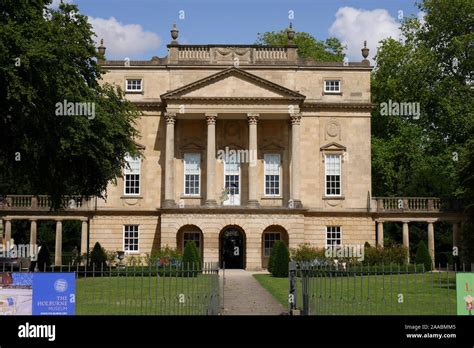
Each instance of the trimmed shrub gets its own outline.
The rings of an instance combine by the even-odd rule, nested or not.
[[[428,249],[424,241],[420,241],[417,247],[415,258],[415,262],[418,264],[423,264],[425,268],[425,270],[431,270],[432,264],[431,255],[430,257]]]
[[[309,243],[304,243],[297,246],[297,248],[291,249],[291,260],[298,262],[309,262],[311,261],[325,259],[325,252],[324,248],[319,248],[311,246]]]
[[[37,262],[38,270],[41,272],[47,270],[51,263],[50,258],[50,254],[46,244],[44,243],[43,242],[39,251],[37,258]]]
[[[184,269],[195,269],[200,269],[201,260],[200,259],[198,250],[196,245],[194,241],[190,241],[188,242],[187,242],[184,250],[183,255],[182,261]]]
[[[271,272],[274,277],[288,277],[289,252],[284,242],[280,241],[276,241],[273,246],[270,257],[272,258],[273,253],[273,259],[271,268]]]
[[[91,267],[95,267],[96,271],[102,269],[102,267],[106,268],[107,266],[107,255],[105,249],[101,247],[100,243],[96,242],[90,255],[91,265]]]

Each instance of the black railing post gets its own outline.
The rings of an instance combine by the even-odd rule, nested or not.
[[[290,263],[289,261],[289,296],[288,301],[289,303],[290,315],[293,315],[295,310],[296,310],[297,292],[297,288],[296,284],[297,280],[296,278],[297,264],[295,261],[291,261]]]

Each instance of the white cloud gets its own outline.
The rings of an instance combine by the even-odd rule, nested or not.
[[[366,46],[370,49],[369,58],[373,58],[376,54],[376,50],[379,42],[386,38],[391,37],[397,40],[400,38],[401,32],[399,28],[400,22],[389,14],[388,10],[382,9],[368,10],[358,9],[351,7],[343,7],[338,9],[335,16],[336,18],[329,30],[330,34],[340,39],[343,44],[347,46],[346,53],[350,61],[358,61],[362,60],[361,50],[364,40],[368,41]]]
[[[50,3],[49,7],[54,8],[58,8],[60,3],[61,3],[61,0],[53,0],[51,4]],[[62,2],[67,3],[73,3],[73,1],[71,0],[62,0]]]
[[[161,40],[155,33],[144,30],[141,25],[135,24],[124,24],[111,17],[109,19],[89,17],[88,20],[97,36],[95,39],[98,46],[100,39],[104,38],[104,46],[106,46],[106,57],[109,59],[123,59],[127,57],[132,58],[138,56],[151,50],[155,50],[160,46]]]

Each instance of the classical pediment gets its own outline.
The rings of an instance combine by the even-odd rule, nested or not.
[[[335,142],[331,142],[333,143],[330,143],[321,147],[320,150],[323,151],[345,151],[346,149],[346,147],[342,145]]]
[[[240,69],[233,67],[217,73],[174,90],[166,93],[161,96],[162,101],[173,100],[256,100],[284,100],[303,101],[305,96],[299,93],[277,84]]]

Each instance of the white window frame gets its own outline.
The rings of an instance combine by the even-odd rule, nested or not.
[[[123,235],[122,233],[123,239],[123,249],[125,253],[130,254],[136,254],[140,253],[140,225],[136,224],[127,224],[123,225]],[[125,237],[126,229],[127,227],[131,227],[129,226],[136,226],[137,230],[136,231],[137,235],[136,240],[137,240],[136,244],[137,246],[137,250],[127,250],[126,247],[126,238],[131,239],[131,237]],[[129,233],[131,232],[129,231],[128,231]],[[132,238],[135,239],[135,237]]]
[[[266,255],[266,250],[267,250],[265,242],[266,242],[266,236],[269,235],[273,234],[274,235],[278,234],[279,235],[279,239],[273,239],[273,244],[277,241],[282,241],[282,233],[277,231],[266,231],[264,232],[263,241],[263,256],[267,258],[271,257],[270,256],[271,250],[273,246],[270,248],[269,249],[268,255]]]
[[[201,154],[196,152],[191,152],[187,153],[184,153],[183,158],[183,196],[192,197],[200,196],[201,194],[201,177],[202,179],[201,172]],[[186,172],[186,157],[189,155],[197,155],[198,157],[198,169],[197,174],[189,174],[190,175],[198,175],[198,192],[196,193],[186,193],[186,175],[189,175]]]
[[[141,192],[141,158],[139,157],[132,158],[128,153],[125,158],[126,164],[124,170],[124,174],[123,178],[124,184],[124,189],[123,191],[125,196],[140,196]],[[127,175],[138,175],[138,193],[127,193]],[[133,172],[133,170],[129,167],[128,163],[132,160],[135,160],[138,159],[139,163],[138,169],[138,173]]]
[[[229,203],[224,203],[224,205],[235,206],[240,206],[241,204],[242,192],[241,188],[242,184],[242,168],[240,160],[240,155],[237,155],[237,158],[235,163],[238,165],[238,173],[233,171],[229,171],[227,167],[231,164],[234,164],[234,162],[230,162],[227,156],[224,160],[223,180],[224,186],[225,188],[226,179],[226,175],[238,175],[239,182],[238,193],[239,191],[238,198],[238,204],[234,204],[234,203],[235,202],[231,201],[230,194],[227,201],[223,201],[225,202],[229,201]]]
[[[263,188],[264,196],[267,197],[281,197],[282,180],[282,171],[281,158],[281,154],[277,153],[268,153],[264,154],[264,173]],[[278,179],[279,183],[278,190],[278,194],[267,194],[266,180],[267,172],[267,164],[266,157],[268,156],[278,156],[278,166],[279,164],[278,173]],[[270,175],[274,175],[272,174],[267,174]]]
[[[342,81],[339,79],[326,79],[328,80],[324,80],[324,93],[327,94],[341,94],[342,92]],[[336,90],[328,89],[328,84],[332,82],[338,82],[338,90]]]
[[[143,79],[141,78],[126,78],[125,81],[125,91],[129,93],[135,93],[133,92],[139,93],[143,92]],[[140,81],[140,89],[129,89],[129,81]]]
[[[340,225],[329,225],[331,226],[326,226],[325,233],[326,233],[325,238],[325,240],[326,248],[336,246],[342,246],[342,229]],[[328,233],[338,233],[339,235],[339,237],[332,237],[332,235],[329,239],[332,240],[339,241],[339,243],[335,244],[328,244],[328,237]]]
[[[326,197],[342,197],[343,193],[342,186],[342,154],[325,154],[324,161],[324,193]],[[328,194],[328,188],[327,184],[328,184],[327,178],[328,174],[328,157],[332,156],[340,158],[339,159],[339,194]]]

